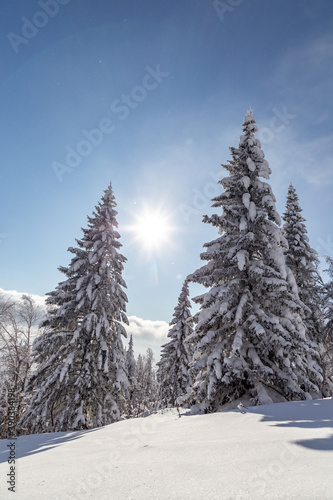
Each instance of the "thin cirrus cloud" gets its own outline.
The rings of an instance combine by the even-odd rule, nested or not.
[[[280,98],[290,105],[293,104],[299,112],[308,113],[313,110],[316,114],[312,118],[314,122],[321,119],[321,112],[326,113],[327,109],[330,105],[326,97],[331,91],[331,84],[333,73],[333,66],[332,62],[333,54],[333,35],[330,33],[325,33],[319,37],[313,38],[305,43],[290,48],[282,55],[276,63],[276,68],[268,79],[268,85],[273,88],[278,88],[280,91]],[[319,117],[315,116],[319,113]]]
[[[312,186],[317,188],[326,187],[332,183],[333,177],[333,165],[332,161],[333,153],[333,134],[324,135],[305,141],[300,140],[291,133],[288,139],[286,132],[285,136],[275,140],[275,142],[265,147],[265,153],[271,167],[276,180],[277,188],[283,186],[284,192],[289,181],[298,182],[302,179]]]
[[[291,47],[281,55],[276,63],[275,69],[267,80],[267,86],[271,89],[271,93],[279,96],[268,113],[269,118],[274,116],[274,109],[287,110],[287,119],[278,125],[285,125],[280,127],[269,144],[264,144],[264,151],[273,171],[273,176],[279,177],[279,186],[284,181],[302,181],[315,188],[324,188],[332,184],[333,174],[332,162],[333,150],[333,135],[328,132],[331,128],[329,124],[332,113],[332,103],[327,97],[332,91],[333,65],[333,35],[329,33],[324,33],[319,36],[313,36],[305,42]]]

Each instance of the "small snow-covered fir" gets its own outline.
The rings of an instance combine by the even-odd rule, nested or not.
[[[166,344],[162,346],[161,359],[158,365],[158,380],[160,384],[160,396],[161,402],[164,407],[175,405],[178,397],[184,394],[191,383],[189,372],[189,366],[192,356],[191,347],[186,341],[192,334],[192,317],[190,311],[190,307],[188,282],[185,280],[181,290],[177,305],[175,308],[173,317],[168,334],[170,341]]]
[[[136,362],[135,379],[136,379],[135,396],[134,400],[135,404],[133,413],[137,416],[145,415],[156,409],[158,402],[158,385],[156,377],[156,372],[154,364],[154,354],[151,348],[148,348],[144,355],[139,354]]]
[[[129,383],[128,388],[127,408],[127,412],[128,416],[132,416],[134,412],[136,406],[137,396],[138,387],[137,389],[136,370],[136,363],[134,354],[133,343],[133,335],[131,334],[128,348],[126,352],[125,361],[125,366]]]

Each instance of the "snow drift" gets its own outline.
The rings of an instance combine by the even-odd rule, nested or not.
[[[183,414],[179,419],[176,409],[162,411],[145,418],[122,421],[96,430],[26,436],[19,437],[16,442],[17,458],[17,477],[15,498],[19,500],[46,499],[107,499],[117,500],[182,499],[229,500],[258,499],[306,499],[317,500],[332,499],[333,495],[333,399],[291,402],[252,407],[245,415],[238,410],[202,415]],[[13,494],[7,491],[6,478],[8,471],[8,440],[0,441],[0,499],[14,498]]]

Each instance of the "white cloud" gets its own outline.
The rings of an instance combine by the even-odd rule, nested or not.
[[[46,315],[46,306],[45,301],[46,297],[44,297],[37,295],[25,293],[18,292],[15,290],[5,290],[0,287],[0,296],[7,300],[13,301],[15,303],[19,303],[24,295],[29,296],[34,301],[36,306],[38,306],[39,312],[39,318],[36,322],[31,329],[31,341],[41,333],[41,331],[39,328],[39,324],[42,322]],[[16,320],[19,324],[21,320],[19,316],[16,316]]]
[[[160,349],[161,345],[167,342],[167,335],[169,327],[168,323],[164,321],[144,319],[136,316],[130,316],[128,317],[130,324],[125,326],[128,336],[128,340],[131,333],[133,336],[135,354],[144,354],[149,346],[153,349],[156,359],[159,357]],[[3,294],[7,298],[16,301],[21,300],[23,295],[28,295],[39,305],[45,308],[45,303],[46,297],[27,293],[22,293],[15,290],[5,290],[0,288],[0,294]],[[126,340],[124,339],[124,344],[126,344]]]
[[[129,334],[133,334],[133,336],[141,339],[155,341],[155,340],[162,341],[166,340],[167,335],[169,328],[168,323],[164,321],[143,319],[136,316],[129,316],[128,318],[130,323],[128,327],[126,324],[126,329]]]
[[[1,294],[5,297],[3,298],[11,299],[15,301],[19,301],[22,299],[23,295],[27,295],[33,299],[37,305],[38,305],[44,308],[46,307],[45,304],[46,297],[29,293],[19,292],[15,290],[5,290],[1,288],[0,289],[0,294]]]
[[[149,347],[153,350],[155,357],[155,361],[158,361],[160,357],[161,346],[167,342],[167,335],[169,328],[168,323],[164,321],[144,319],[134,316],[130,316],[128,317],[130,324],[125,326],[128,336],[128,341],[131,334],[133,335],[133,342],[135,355],[141,354],[145,354],[145,353]]]

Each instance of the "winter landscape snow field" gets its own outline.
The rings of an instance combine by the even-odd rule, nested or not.
[[[244,415],[237,409],[205,415],[192,415],[184,413],[179,417],[175,409],[159,412],[144,418],[124,420],[95,430],[21,436],[16,441],[16,493],[7,490],[6,477],[9,471],[7,439],[0,442],[0,477],[1,481],[0,498],[35,499],[83,499],[87,498],[120,500],[175,499],[203,499],[207,500],[230,499],[302,499],[321,500],[333,498],[333,398],[321,400],[281,403],[252,407]]]

